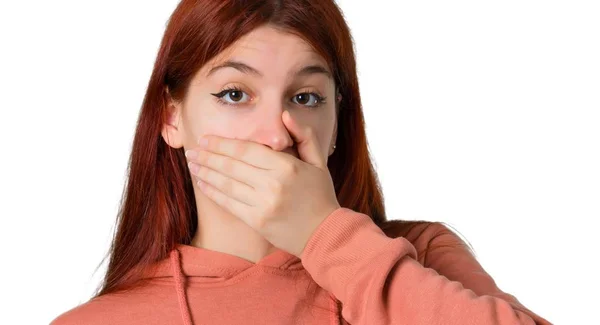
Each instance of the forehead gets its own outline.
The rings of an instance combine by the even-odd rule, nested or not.
[[[300,37],[291,33],[284,32],[267,26],[262,26],[242,37],[207,63],[201,70],[201,75],[206,76],[209,71],[214,67],[224,62],[233,58],[242,60],[260,71],[269,72],[277,71],[284,73],[297,69],[301,66],[309,64],[319,64],[327,68],[327,64],[323,57],[317,53],[311,45]]]

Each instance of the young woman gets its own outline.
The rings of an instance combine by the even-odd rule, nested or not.
[[[129,176],[110,253],[108,269],[100,291],[89,301],[58,316],[51,324],[459,324],[550,324],[546,320],[524,307],[515,297],[500,290],[461,239],[440,222],[387,221],[381,191],[368,151],[351,35],[339,9],[333,1],[287,0],[182,0],[170,18],[149,83],[137,127],[129,167]]]

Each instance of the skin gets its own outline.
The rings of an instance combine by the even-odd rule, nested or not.
[[[326,164],[327,157],[332,154],[337,134],[337,121],[336,104],[340,99],[326,61],[312,49],[310,45],[298,36],[280,31],[270,26],[263,26],[244,36],[201,68],[194,76],[185,99],[181,102],[170,101],[170,118],[163,128],[162,135],[165,142],[173,148],[198,149],[198,141],[202,136],[210,135],[247,141],[264,146],[277,153],[301,159],[303,148],[299,150],[297,141],[303,141],[298,131],[310,128],[314,137],[311,141],[312,159]],[[190,245],[237,256],[254,263],[277,249],[265,236],[261,231],[218,203],[195,183],[194,193],[198,210],[198,229]],[[208,73],[226,61],[242,62],[259,72],[261,76],[231,67],[220,68]],[[318,65],[330,74],[316,73],[296,75],[304,66]],[[296,247],[302,247],[310,233],[321,220],[319,219],[297,240]],[[213,95],[233,86],[241,91],[230,91],[221,97],[222,103]],[[330,199],[323,212],[336,207],[337,201],[332,204]],[[318,96],[326,97],[325,102],[317,106]],[[296,135],[290,130],[291,119],[296,126]],[[286,110],[292,118],[286,123],[284,116]],[[316,175],[319,171],[315,169],[303,175]],[[258,156],[269,157],[270,152],[261,152]],[[252,152],[259,153],[261,148],[253,147]],[[324,181],[328,196],[331,191]]]

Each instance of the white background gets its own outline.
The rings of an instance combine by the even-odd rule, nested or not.
[[[597,220],[600,214],[600,12],[597,1],[383,1],[339,1],[355,38],[360,82],[369,140],[385,193],[389,218],[445,221],[457,229],[475,249],[479,260],[501,289],[514,295],[526,306],[556,324],[576,324],[594,320],[600,287],[597,275]],[[105,271],[106,263],[93,273],[108,247],[123,185],[135,124],[167,19],[178,2],[162,1],[3,1],[0,5],[0,69],[2,157],[0,171],[0,221],[2,324],[43,324],[89,298]]]

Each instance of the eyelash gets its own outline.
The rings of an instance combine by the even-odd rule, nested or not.
[[[236,86],[230,86],[218,93],[211,93],[211,95],[217,97],[217,101],[221,104],[231,106],[238,106],[242,104],[233,104],[226,101],[221,98],[233,91],[243,92],[243,90]],[[322,96],[315,92],[304,92],[294,95],[294,97],[303,94],[307,94],[315,96],[317,100],[317,102],[315,105],[311,106],[299,104],[299,105],[314,109],[326,103],[327,97]]]

